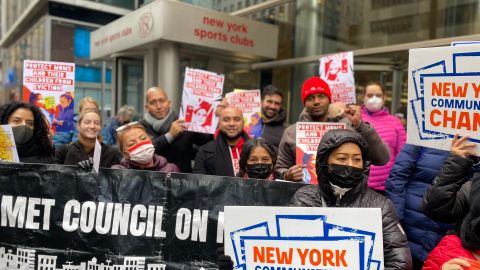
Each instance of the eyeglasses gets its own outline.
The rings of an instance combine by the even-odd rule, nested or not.
[[[117,133],[128,128],[129,127],[136,125],[141,125],[138,121],[134,121],[132,122],[131,122],[127,124],[125,124],[119,127],[115,130],[116,132]]]

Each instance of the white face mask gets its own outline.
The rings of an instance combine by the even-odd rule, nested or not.
[[[364,104],[367,110],[371,112],[376,112],[380,110],[383,106],[384,104],[383,99],[376,96],[374,96],[372,97],[367,99]]]
[[[130,156],[130,160],[136,163],[141,164],[147,164],[152,161],[155,150],[153,144],[149,143],[143,144],[145,143],[140,143],[141,145],[137,147],[133,145],[134,150],[128,152]]]

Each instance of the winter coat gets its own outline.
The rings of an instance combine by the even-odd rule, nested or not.
[[[258,115],[259,121],[259,128],[261,128],[260,133],[259,131],[259,136],[256,136],[256,132],[252,133],[253,138],[261,137],[265,139],[276,147],[278,148],[284,132],[285,128],[284,121],[285,123],[286,114],[284,110],[281,108],[277,115],[271,119],[267,120]],[[256,128],[258,127],[253,127]]]
[[[432,185],[424,195],[422,203],[422,209],[427,216],[438,222],[453,223],[459,224],[467,214],[470,207],[470,197],[471,181],[467,181],[470,176],[470,169],[474,162],[470,159],[452,155],[445,161],[439,174],[435,179]]]
[[[174,114],[172,118],[167,120],[164,125],[165,127],[162,132],[158,133],[154,130],[152,126],[143,119],[139,121],[145,128],[152,141],[152,143],[155,147],[155,154],[165,157],[170,162],[175,164],[179,168],[182,173],[192,173],[192,166],[191,164],[195,157],[197,147],[201,146],[213,139],[213,135],[186,131],[180,134],[170,142],[168,141],[166,136],[173,122],[179,118]]]
[[[278,153],[277,162],[274,170],[280,175],[282,179],[285,179],[284,174],[288,169],[296,164],[296,124],[293,124],[285,130],[279,146]],[[373,164],[378,165],[385,165],[389,160],[390,156],[389,151],[387,146],[379,136],[373,127],[364,121],[363,120],[356,130],[367,142],[371,147],[371,159]],[[326,122],[345,122],[348,129],[353,129],[352,125],[346,117],[328,117]],[[314,122],[308,113],[304,112],[300,115],[299,122]]]
[[[394,165],[396,157],[404,146],[406,139],[406,131],[398,118],[388,113],[386,108],[374,113],[369,113],[366,108],[362,108],[362,120],[369,123],[374,127],[380,137],[387,145],[390,151],[390,158],[387,164],[380,166],[372,165],[368,180],[368,184],[370,188],[381,191],[385,190],[385,181],[387,180],[391,170]]]
[[[123,158],[120,163],[111,167],[113,169],[126,169],[145,170],[149,170],[162,172],[171,173],[180,172],[180,171],[176,165],[172,163],[168,163],[167,159],[163,157],[158,155],[153,155],[154,166],[150,168],[140,168],[140,166],[134,162],[130,160]]]
[[[55,154],[55,164],[72,165],[77,165],[77,163],[84,160],[87,160],[91,157],[93,157],[93,150],[91,154],[86,154],[83,147],[78,140],[76,142],[60,146],[57,150]],[[101,153],[100,163],[100,167],[110,168],[114,165],[119,163],[121,155],[117,147],[101,143],[102,148]]]
[[[480,173],[476,172],[471,180],[470,203],[470,207],[469,212],[463,221],[461,226],[460,235],[462,241],[462,245],[466,248],[470,250],[475,250],[480,255]]]
[[[440,270],[443,264],[454,258],[463,257],[469,259],[476,260],[473,254],[468,250],[462,247],[461,240],[458,236],[454,235],[447,235],[437,245],[428,256],[424,263],[422,270]]]
[[[34,137],[30,141],[24,144],[18,144],[16,145],[19,158],[20,162],[28,163],[51,164],[55,164],[55,159],[53,154],[45,153],[41,152],[41,150],[37,146],[38,142]]]
[[[410,252],[407,241],[396,216],[393,204],[390,200],[376,192],[368,188],[367,181],[369,167],[368,152],[368,145],[359,133],[349,130],[333,130],[326,133],[322,139],[319,147],[317,151],[316,168],[319,179],[319,185],[307,185],[301,188],[295,193],[290,202],[291,206],[316,207],[344,207],[367,208],[381,208],[382,214],[384,262],[385,270],[394,269],[408,270],[412,268],[412,264]],[[341,197],[336,197],[333,190],[327,175],[327,159],[332,150],[347,142],[352,142],[358,145],[361,149],[364,162],[364,178],[358,185],[348,191]]]
[[[224,137],[221,133],[219,133],[214,140],[210,142],[199,148],[195,160],[194,168],[193,169],[193,173],[198,174],[212,175],[223,176],[229,176],[234,177],[235,175],[234,168],[232,162],[232,157],[230,151],[230,147],[227,143]],[[249,139],[248,134],[244,133],[242,134],[243,140],[238,143],[242,143]],[[241,148],[241,146],[237,144],[240,149],[240,151],[238,154],[238,159],[240,158]]]
[[[423,195],[431,185],[434,179],[438,174],[442,165],[449,155],[449,152],[430,148],[406,144],[398,155],[392,170],[386,184],[386,192],[387,196],[394,204],[397,215],[401,222],[406,233],[413,256],[419,260],[424,261],[428,254],[440,240],[451,226],[433,221],[424,214],[421,208],[421,204]]]

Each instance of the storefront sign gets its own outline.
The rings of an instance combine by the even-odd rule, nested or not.
[[[94,59],[154,42],[165,40],[195,45],[228,51],[276,59],[277,54],[278,30],[277,26],[256,21],[219,12],[204,9],[178,1],[162,0],[154,2],[128,14],[121,18],[91,33],[91,57]]]
[[[409,60],[408,107],[408,143],[445,150],[450,150],[451,140],[457,132],[462,135],[470,135],[470,141],[477,143],[477,153],[479,153],[480,135],[480,67],[480,46],[476,45],[469,46],[459,46],[419,49],[410,50]]]

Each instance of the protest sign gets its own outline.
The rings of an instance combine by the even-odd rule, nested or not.
[[[476,150],[479,154],[480,133],[478,132],[480,128],[480,45],[472,45],[468,46],[457,46],[433,48],[415,49],[410,50],[409,57],[408,90],[408,120],[407,127],[408,135],[407,142],[412,144],[446,150],[450,150],[452,137],[457,133],[464,135],[470,135],[470,141],[477,143]]]
[[[261,95],[260,90],[245,90],[235,89],[234,92],[228,93],[226,95],[227,102],[232,106],[236,107],[242,110],[243,115],[245,124],[245,129],[250,136],[254,138],[260,137],[262,130],[261,107]]]
[[[18,265],[20,269],[174,269],[218,269],[215,251],[223,242],[224,218],[223,211],[224,205],[263,205],[286,206],[295,192],[302,184],[189,174],[164,173],[151,171],[100,169],[98,174],[88,173],[75,166],[5,163],[0,163],[0,270],[6,265]]]
[[[461,258],[467,261],[470,265],[470,267],[464,267],[465,270],[480,270],[480,261],[476,260],[474,260],[466,258]]]
[[[303,165],[303,181],[308,184],[318,184],[315,165],[317,149],[321,139],[326,132],[333,129],[346,129],[346,123],[313,122],[297,122],[296,127],[296,165]]]
[[[330,55],[320,58],[319,74],[320,78],[326,81],[330,88],[332,96],[331,103],[340,102],[347,104],[356,103],[356,98],[354,74],[353,52],[346,52]]]
[[[217,106],[221,100],[224,81],[224,75],[220,75],[212,72],[197,69],[193,69],[186,67],[182,99],[182,104],[179,117],[185,120],[189,131],[214,134],[218,123],[218,119],[215,114]]]
[[[19,161],[19,159],[17,151],[12,128],[10,125],[0,125],[0,161],[20,162]]]
[[[52,131],[61,132],[69,132],[75,129],[73,118],[74,116],[74,93],[75,67],[75,63],[54,62],[25,60],[23,72],[23,101],[30,104],[37,106],[51,125]]]
[[[381,209],[377,208],[337,208],[279,207],[257,206],[253,207],[235,206],[226,206],[224,214],[225,222],[225,253],[231,257],[234,262],[235,269],[345,269],[359,270],[364,269],[383,269],[383,239]]]

